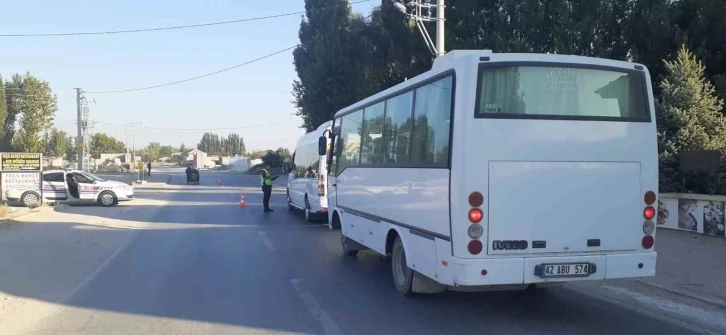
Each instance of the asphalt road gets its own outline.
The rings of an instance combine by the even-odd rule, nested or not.
[[[156,208],[147,228],[136,230],[61,300],[56,301],[57,310],[20,333],[37,334],[171,334],[194,333],[225,334],[297,333],[306,334],[674,334],[695,334],[698,329],[658,313],[583,289],[556,289],[533,298],[516,299],[505,293],[449,293],[409,298],[399,296],[392,283],[389,262],[372,254],[362,253],[356,257],[343,256],[340,248],[339,231],[328,230],[327,226],[304,223],[300,212],[289,212],[285,203],[284,184],[273,195],[273,213],[262,213],[259,177],[203,171],[201,185],[180,186],[171,193],[163,189],[145,192],[139,196],[169,200],[170,204]],[[182,170],[173,170],[172,184],[184,184]],[[242,191],[246,198],[247,208],[237,207]],[[166,178],[166,171],[157,173],[153,178]]]

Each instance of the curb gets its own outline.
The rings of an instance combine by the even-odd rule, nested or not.
[[[30,215],[54,209],[54,206],[52,206],[44,205],[44,206],[28,210],[28,211],[17,212],[6,217],[0,218],[0,223],[4,223],[11,220]]]
[[[674,294],[687,297],[717,306],[722,308],[726,308],[726,302],[720,299],[716,299],[710,298],[700,295],[696,295],[685,290],[677,289],[665,286],[660,284],[647,282],[640,280],[638,280],[639,283],[658,289]]]

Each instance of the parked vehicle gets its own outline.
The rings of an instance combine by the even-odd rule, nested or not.
[[[96,202],[103,206],[108,207],[114,206],[120,201],[128,201],[134,199],[134,190],[132,186],[121,182],[106,180],[88,172],[75,170],[52,170],[43,172],[42,195],[35,190],[27,190],[11,189],[6,191],[6,196],[9,201],[18,201],[27,206],[33,206],[39,204],[41,195],[45,202],[64,203],[91,203]]]
[[[321,146],[326,151],[329,144],[328,135],[331,129],[332,120],[321,125],[314,131],[303,135],[298,141],[293,156],[293,167],[289,175],[287,189],[288,206],[290,210],[299,209],[304,211],[306,223],[319,218],[327,219],[328,204],[327,197],[327,167],[325,163],[325,156],[318,153]]]
[[[199,178],[200,180],[199,171],[196,169],[191,167],[187,167],[186,171],[187,185],[192,184],[199,184]]]
[[[391,256],[394,285],[401,294],[447,290],[526,289],[528,293],[555,283],[654,276],[656,267],[654,207],[657,202],[658,170],[655,113],[650,74],[645,66],[635,63],[577,56],[546,54],[500,54],[484,51],[453,51],[435,60],[431,70],[338,111],[334,117],[329,200],[330,228],[341,228],[342,249],[350,256],[366,249]]]

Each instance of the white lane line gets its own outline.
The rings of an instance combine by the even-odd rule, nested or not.
[[[309,292],[302,287],[300,279],[292,278],[290,280],[298,295],[308,309],[310,315],[320,323],[323,328],[323,334],[328,335],[344,335],[343,331],[340,328],[333,320],[327,312],[325,312],[310,292]]]
[[[135,233],[130,236],[120,245],[114,251],[98,268],[86,277],[79,283],[69,292],[60,299],[57,300],[56,303],[61,304],[65,304],[68,302],[83,289],[94,279],[110,265],[119,255],[122,252],[136,239],[136,235]]]
[[[262,231],[258,231],[262,239],[265,244],[271,251],[275,251],[275,248],[271,241],[267,236],[266,232]]]

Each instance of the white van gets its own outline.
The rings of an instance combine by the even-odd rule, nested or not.
[[[327,219],[328,204],[327,199],[327,168],[325,162],[325,155],[318,155],[321,146],[326,152],[329,145],[329,134],[333,121],[329,121],[318,127],[315,131],[305,134],[298,140],[293,157],[293,169],[289,175],[287,188],[288,206],[290,210],[299,209],[305,211],[305,222],[311,222],[318,217]]]

